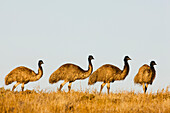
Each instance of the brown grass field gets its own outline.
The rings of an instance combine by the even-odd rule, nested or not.
[[[168,88],[157,91],[157,93],[144,94],[142,93],[134,93],[134,91],[123,91],[115,93],[110,93],[109,95],[104,93],[100,95],[95,91],[91,93],[88,92],[90,91],[85,92],[79,91],[73,91],[73,90],[69,93],[62,91],[64,92],[47,92],[43,91],[27,90],[23,92],[14,92],[9,90],[5,90],[2,86],[2,88],[0,88],[0,113],[65,113],[63,112],[69,113],[73,112],[74,113],[132,113],[154,113],[170,113],[170,92]]]

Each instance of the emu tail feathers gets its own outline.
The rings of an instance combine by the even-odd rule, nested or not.
[[[49,83],[52,84],[58,82],[56,81],[60,81],[58,79],[60,78],[56,78],[58,77],[54,74],[52,74],[49,79]]]
[[[53,84],[54,82],[54,78],[50,76],[49,81],[49,83]]]
[[[142,76],[141,76],[137,74],[134,78],[134,83],[137,84],[141,84],[141,86],[143,82],[142,81]]]
[[[95,71],[90,77],[88,83],[88,85],[92,85],[97,82],[97,73]]]
[[[15,77],[10,75],[10,74],[6,76],[5,79],[5,85],[8,85],[14,82],[15,81]]]
[[[134,83],[137,83],[138,82],[137,77],[136,75],[134,78]]]

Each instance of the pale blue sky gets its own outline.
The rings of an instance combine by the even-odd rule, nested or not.
[[[40,58],[46,63],[43,65],[44,73],[43,77],[39,81],[26,84],[24,89],[35,89],[40,87],[40,89],[55,90],[62,82],[57,83],[52,85],[48,83],[49,75],[63,64],[69,62],[76,64],[86,70],[88,64],[87,59],[89,54],[93,55],[95,59],[92,63],[94,67],[94,71],[102,65],[107,63],[115,65],[122,69],[123,67],[123,59],[126,54],[133,60],[129,62],[130,66],[130,72],[124,81],[117,81],[111,84],[111,92],[123,90],[133,90],[142,92],[142,87],[134,84],[133,79],[137,72],[140,66],[146,63],[149,64],[151,60],[155,60],[157,64],[156,69],[157,74],[154,82],[152,86],[149,86],[149,92],[164,88],[170,84],[170,75],[169,71],[170,55],[170,0],[141,0],[143,1],[135,0],[87,0],[83,1],[79,0],[65,0],[61,1],[57,0],[31,0],[27,1],[19,0],[12,0],[4,1],[0,0],[0,51],[1,55],[0,60],[0,77],[1,75],[0,83],[0,87],[4,86],[5,88],[12,88],[15,83],[5,86],[4,81],[5,76],[14,68],[23,65],[29,67],[37,72],[37,63]],[[79,90],[81,86],[82,90],[91,89],[96,89],[99,91],[101,83],[97,83],[93,86],[87,86],[88,79],[76,81],[72,85],[72,89]],[[67,90],[67,83],[63,90]],[[19,85],[16,90],[21,90]],[[106,92],[106,86],[103,91]]]

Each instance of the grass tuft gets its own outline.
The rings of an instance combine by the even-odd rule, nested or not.
[[[100,95],[99,94],[98,92],[94,91],[90,94],[88,90],[84,92],[80,91],[73,91],[73,90],[69,93],[62,91],[64,92],[49,92],[43,91],[27,90],[23,92],[14,91],[6,90],[2,87],[1,89],[0,87],[0,109],[1,113],[38,113],[36,112],[44,113],[61,113],[65,112],[72,113],[70,112],[79,113],[79,112],[86,113],[95,113],[100,112],[104,113],[105,112],[110,113],[112,112],[117,113],[124,112],[122,113],[130,112],[147,113],[156,112],[169,113],[170,111],[170,97],[169,86],[165,89],[160,90],[155,93],[150,93],[146,94],[140,93],[136,93],[133,91],[127,92],[129,91],[123,91],[114,93],[110,93],[109,95],[104,93]]]

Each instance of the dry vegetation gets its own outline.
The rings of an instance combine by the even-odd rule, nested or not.
[[[103,94],[100,95],[96,92],[91,93],[87,92],[81,92],[71,91],[70,93],[64,92],[54,92],[34,91],[36,90],[31,91],[27,90],[23,92],[15,92],[8,90],[3,89],[5,88],[0,88],[0,112],[3,113],[61,113],[65,112],[70,113],[70,112],[79,113],[99,113],[97,112],[106,113],[113,113],[111,112],[118,113],[134,112],[137,113],[143,112],[150,113],[154,112],[159,113],[157,112],[166,113],[170,112],[170,92],[168,88],[168,86],[166,90],[159,91],[156,93],[146,94],[138,93],[123,91],[119,93]]]

